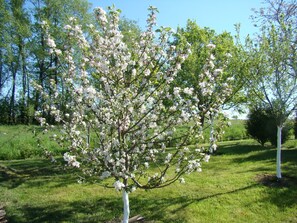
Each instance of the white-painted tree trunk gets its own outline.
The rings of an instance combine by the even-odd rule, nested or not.
[[[281,173],[281,139],[282,127],[278,126],[277,127],[277,151],[276,162],[276,166],[277,178],[280,179],[282,178]]]
[[[128,191],[127,193],[124,189],[122,195],[124,207],[124,212],[123,223],[128,223],[129,219],[130,211],[129,202],[129,198]]]

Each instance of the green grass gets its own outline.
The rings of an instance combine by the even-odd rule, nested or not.
[[[55,155],[60,155],[66,151],[58,147],[56,142],[48,138],[49,134],[43,134],[40,127],[32,125],[27,126],[23,125],[17,125],[15,126],[0,126],[0,160],[22,159],[33,158],[40,158],[44,156],[44,148],[50,151]],[[245,139],[247,138],[244,127],[244,120],[231,120],[232,126],[225,129],[225,134],[222,140],[234,140]],[[206,129],[204,137],[205,139],[209,139],[209,129]],[[177,130],[177,134],[179,134],[187,127],[178,127]],[[91,143],[96,139],[91,136]]]
[[[16,126],[0,126],[0,160],[23,159],[29,158],[44,157],[44,151],[43,147],[57,155],[62,153],[63,149],[58,148],[56,143],[49,139],[48,136],[41,133],[41,128],[37,126],[14,125]],[[40,141],[42,141],[42,147],[38,146]]]
[[[250,140],[223,142],[216,154],[212,156],[210,162],[203,165],[203,172],[185,176],[186,184],[177,183],[165,188],[148,191],[138,190],[130,195],[131,216],[139,214],[145,217],[148,222],[178,222],[182,223],[217,222],[297,222],[297,142],[292,140],[285,144],[282,154],[282,167],[284,179],[283,184],[279,185],[269,181],[265,185],[259,181],[262,176],[275,175],[275,149],[271,147],[265,148]],[[96,184],[78,184],[75,172],[68,172],[61,166],[54,165],[45,160],[39,158],[35,159],[0,161],[0,203],[4,203],[9,223],[33,222],[107,222],[122,217],[122,205],[121,194],[113,189],[108,189]]]

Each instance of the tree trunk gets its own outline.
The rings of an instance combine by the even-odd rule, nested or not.
[[[3,71],[4,67],[3,69],[4,65],[3,56],[2,49],[0,49],[0,95],[2,94],[3,82],[4,82],[3,79],[4,79],[3,76],[4,72]]]
[[[211,118],[210,133],[210,144],[209,151],[212,155],[213,152],[215,152],[215,150],[213,146],[215,141],[214,130],[214,115],[213,115],[209,118]]]
[[[38,71],[39,75],[38,80],[39,84],[43,87],[46,87],[44,86],[45,78],[45,73],[46,69],[45,64],[45,60],[42,56],[38,61],[37,63],[38,65]],[[35,91],[35,96],[34,111],[37,111],[42,103],[40,96],[41,96],[39,92],[40,91]],[[40,43],[42,51],[45,52],[45,45],[44,36],[42,32],[40,38]]]
[[[123,223],[128,223],[129,219],[130,210],[129,203],[129,196],[127,191],[123,190],[123,194],[122,195],[124,207],[124,212]]]
[[[24,49],[24,44],[23,39],[22,41],[20,37],[20,43],[19,48],[21,56],[22,66],[22,93],[21,98],[22,96],[21,103],[21,116],[21,120],[20,120],[22,124],[28,124],[28,119],[27,121],[28,113],[26,104],[26,98],[27,80],[26,63],[26,61]]]
[[[15,124],[15,100],[16,84],[17,67],[17,65],[14,65],[12,61],[11,63],[12,80],[12,88],[10,100],[9,111],[9,123],[11,124]]]
[[[277,178],[280,179],[282,178],[281,171],[281,138],[282,128],[281,126],[277,126],[277,151],[276,162],[276,166]]]

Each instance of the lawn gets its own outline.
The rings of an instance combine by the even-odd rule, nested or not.
[[[275,173],[275,161],[276,149],[271,147],[262,147],[252,140],[221,142],[218,152],[212,156],[209,163],[204,164],[203,172],[185,176],[186,184],[177,183],[165,188],[148,191],[137,190],[130,195],[131,216],[140,214],[145,217],[146,222],[178,222],[182,223],[209,222],[297,222],[297,154],[296,141],[292,140],[284,145],[282,160],[283,181],[277,183],[273,177]],[[0,203],[4,204],[7,214],[8,222],[12,223],[33,222],[114,222],[122,216],[122,205],[121,194],[113,189],[107,189],[97,184],[77,183],[78,177],[75,172],[66,171],[63,166],[53,165],[48,161],[41,158],[0,161]]]

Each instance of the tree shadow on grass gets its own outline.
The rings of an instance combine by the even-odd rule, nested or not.
[[[257,179],[258,183],[268,187],[269,189],[268,194],[264,200],[268,201],[276,205],[281,209],[285,209],[286,207],[290,207],[297,204],[297,147],[288,147],[288,148],[283,146],[281,156],[283,179],[277,182],[276,175],[270,173],[267,179],[266,175],[267,172],[271,172],[271,167],[268,165],[267,169],[265,166],[258,167],[255,164],[255,169],[252,171],[262,172],[261,176],[261,180]],[[237,155],[231,161],[237,163],[252,162],[267,162],[276,163],[276,148],[272,147],[263,147],[259,145],[243,145],[234,143],[234,144],[225,146],[221,146],[218,155]],[[259,176],[255,177],[259,179]]]
[[[105,223],[110,222],[118,222],[122,215],[122,201],[121,196],[106,196],[103,194],[99,198],[93,197],[87,197],[82,200],[67,202],[58,201],[43,205],[33,205],[29,203],[17,207],[17,210],[7,210],[8,223],[22,223],[29,222],[33,223],[50,222],[101,222]],[[138,193],[137,195],[130,196],[131,217],[140,214],[146,218],[146,222],[186,222],[183,218],[183,210],[187,208],[189,205],[196,204],[202,201],[226,195],[237,193],[252,189],[261,185],[260,183],[256,182],[253,184],[233,190],[210,194],[201,198],[197,192],[197,197],[190,196],[168,197],[156,197],[146,196],[145,192]],[[295,205],[297,202],[296,198],[297,194],[297,186],[293,185],[279,190],[280,188],[270,187],[263,199],[263,202],[269,202],[273,203],[281,209]],[[176,215],[179,211],[181,214]]]
[[[297,204],[297,187],[295,183],[295,186],[291,186],[285,187],[281,189],[280,188],[276,188],[273,190],[271,190],[271,192],[264,200],[268,201],[276,205],[280,210],[284,210],[288,207],[292,207]],[[292,181],[296,182],[296,178]]]
[[[246,144],[246,145],[239,142],[235,142],[227,145],[221,145],[219,146],[219,150],[214,154],[219,155],[243,155],[247,154],[251,152],[257,152],[271,150],[274,148],[272,147],[264,147],[260,145],[256,144]]]
[[[240,156],[233,159],[233,162],[241,163],[246,162],[267,162],[276,163],[276,149],[266,149],[268,150],[263,150],[256,153],[248,154],[245,156]],[[297,168],[296,170],[297,162],[297,148],[293,149],[289,149],[283,148],[281,154],[281,158],[282,168],[285,173],[293,177],[297,177]]]
[[[122,202],[121,197],[106,197],[103,196],[97,199],[93,197],[78,201],[70,202],[57,202],[38,207],[28,204],[22,206],[18,206],[18,209],[13,211],[8,209],[8,222],[15,223],[30,222],[34,223],[45,222],[109,222],[111,221],[116,222],[122,215]],[[144,192],[136,196],[131,196],[130,200],[131,210],[131,216],[139,214],[145,217],[150,222],[185,222],[181,215],[177,220],[175,213],[181,211],[191,205],[209,199],[229,194],[238,193],[259,185],[259,182],[255,184],[230,191],[211,194],[204,197],[199,197],[198,193],[196,198],[185,196],[164,198],[154,197],[147,198]],[[54,165],[50,165],[43,160],[25,160],[27,161],[13,162],[6,165],[7,169],[0,165],[0,185],[9,188],[13,188],[28,180],[25,184],[29,187],[46,185],[49,181],[56,181],[58,187],[68,184],[73,181],[73,176],[65,175],[65,171]],[[258,161],[274,158],[276,153],[275,149],[270,149],[266,150],[258,146],[243,146],[235,144],[222,149],[222,153],[227,154],[234,154],[243,155],[239,158],[234,158],[235,162]],[[297,201],[297,185],[290,185],[289,187],[281,188],[269,188],[268,193],[262,202],[270,202],[282,209],[296,205]],[[296,149],[288,149],[283,151],[283,157],[293,176],[296,176],[296,170],[297,154]],[[35,181],[29,181],[34,177]],[[252,151],[258,151],[256,154]]]
[[[106,222],[117,217],[121,215],[121,199],[111,198],[101,198],[94,201],[86,200],[82,201],[70,202],[57,202],[50,205],[44,206],[33,206],[27,205],[19,208],[18,212],[11,213],[7,211],[8,218],[8,222],[13,223],[25,223],[30,222],[30,223],[53,222],[80,222],[78,223],[87,222]]]
[[[122,215],[122,202],[120,196],[118,198],[114,197],[92,198],[93,199],[71,202],[57,202],[44,206],[31,206],[28,204],[20,207],[15,211],[7,211],[8,222],[13,223],[25,223],[29,222],[33,223],[50,222],[78,222],[83,223],[96,222],[100,222],[104,223],[109,222],[118,222]],[[182,213],[189,205],[196,204],[205,200],[210,199],[251,189],[259,184],[254,184],[249,186],[230,191],[213,194],[204,197],[190,198],[186,196],[162,198],[154,197],[147,198],[144,196],[133,197],[130,199],[131,211],[131,216],[137,215],[139,214],[145,217],[146,221],[144,222],[185,222]],[[263,200],[264,203],[268,201],[275,204],[282,210],[292,206],[296,204],[297,189],[288,188],[285,190],[277,190],[273,187],[271,190]],[[181,212],[177,217],[176,213]]]
[[[275,175],[271,174],[259,174],[261,175],[257,175],[256,180],[257,181],[261,184],[269,188],[268,194],[264,200],[268,201],[275,204],[276,205],[282,210],[283,210],[288,207],[290,207],[296,204],[297,204],[297,177],[288,176],[287,174],[284,174],[281,179],[278,179]]]
[[[17,213],[12,213],[8,212],[8,221],[11,223],[21,223],[29,222],[33,223],[48,222],[105,222],[119,222],[122,215],[122,201],[120,196],[118,197],[103,197],[96,199],[94,198],[87,200],[71,202],[57,202],[51,205],[34,207],[35,206],[26,205],[20,208]],[[196,203],[209,199],[229,194],[238,193],[245,190],[248,190],[258,185],[257,183],[252,185],[226,192],[211,194],[208,196],[195,198],[186,196],[161,198],[155,197],[146,197],[144,192],[136,196],[131,197],[130,200],[131,216],[140,215],[144,216],[146,220],[145,222],[186,222],[182,215],[176,216],[175,213],[181,211],[190,205]]]
[[[65,203],[58,202],[49,206],[41,206],[37,207],[27,206],[22,207],[22,212],[17,215],[13,215],[8,217],[9,222],[14,223],[21,223],[29,222],[33,223],[48,222],[82,222],[80,223],[99,222],[105,223],[112,222],[120,222],[122,215],[122,201],[120,196],[118,197],[107,197],[95,199],[71,202],[63,202]],[[238,193],[258,186],[260,184],[256,183],[251,185],[230,191],[213,194],[203,197],[199,197],[195,198],[186,196],[162,198],[154,197],[146,198],[144,193],[136,197],[131,197],[130,200],[131,216],[140,215],[145,217],[145,222],[185,222],[182,212],[190,205],[197,204],[202,201],[230,194]],[[278,191],[271,187],[271,192],[263,199],[263,203],[268,201],[278,206],[281,210],[296,204],[295,197],[291,195],[297,195],[296,187],[292,192],[292,188],[288,188],[287,190]],[[180,214],[176,215],[177,212],[181,212]]]
[[[58,165],[51,163],[47,160],[38,159],[34,160],[22,160],[6,162],[5,161],[5,165],[0,163],[0,185],[9,189],[15,188],[21,185],[26,182],[27,185],[31,187],[38,187],[49,183],[50,182],[55,182],[55,187],[64,186],[76,180],[74,178],[75,176],[75,170],[69,170],[65,171],[65,167],[61,165]]]
[[[276,148],[269,146],[271,147],[265,147],[258,145],[243,145],[238,143],[234,143],[234,144],[220,146],[220,148],[216,154],[215,155],[234,155],[238,156],[232,160],[235,162],[241,163],[243,162],[258,161],[272,160],[273,162],[276,158]],[[289,162],[296,165],[297,165],[297,148],[282,148],[282,163]]]

